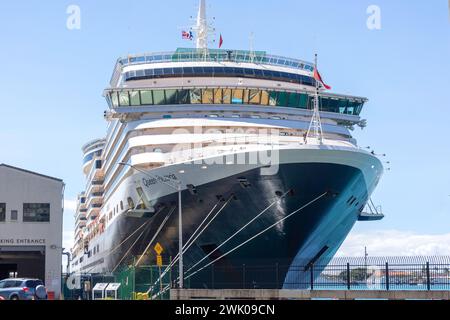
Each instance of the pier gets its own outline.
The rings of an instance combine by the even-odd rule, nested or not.
[[[203,289],[172,289],[170,292],[170,300],[283,300],[287,299],[292,300],[312,300],[316,299],[343,300],[357,300],[361,299],[380,300],[450,300],[450,291],[444,290],[427,291],[419,290],[397,290],[393,291],[379,290],[285,290],[263,289],[227,289],[223,290]]]

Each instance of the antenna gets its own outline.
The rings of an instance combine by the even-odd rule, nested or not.
[[[256,55],[254,49],[254,34],[255,33],[251,32],[249,37],[250,47],[250,53],[249,51],[250,57],[250,62],[253,63],[256,57]]]
[[[199,51],[203,51],[204,57],[206,61],[208,54],[208,36],[214,34],[215,30],[212,25],[208,24],[206,12],[206,0],[200,0],[196,23],[196,25],[192,27],[192,30],[196,32],[197,36],[196,43],[196,47]]]
[[[197,33],[197,43],[196,45],[197,49],[207,49],[208,39],[208,27],[206,15],[206,0],[200,0],[199,9],[195,29]]]
[[[318,140],[318,141],[321,145],[323,142],[323,134],[320,116],[319,107],[319,92],[320,88],[319,85],[319,81],[316,80],[316,85],[314,98],[313,102],[314,104],[313,109],[313,113],[309,127],[307,133],[305,137],[305,142],[307,142],[307,137],[309,137],[311,132],[312,132],[312,137]],[[317,54],[315,54],[315,71],[313,72],[317,72]]]

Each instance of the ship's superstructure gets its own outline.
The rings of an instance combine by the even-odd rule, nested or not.
[[[297,275],[292,266],[332,257],[362,212],[383,171],[381,163],[375,156],[359,148],[350,128],[366,125],[360,116],[366,98],[325,92],[323,86],[314,79],[315,64],[295,59],[270,55],[263,51],[215,50],[207,48],[201,36],[196,49],[180,48],[173,52],[131,55],[118,59],[109,87],[103,92],[109,106],[104,116],[108,124],[106,138],[92,141],[83,147],[84,157],[83,171],[86,177],[86,186],[78,201],[72,268],[84,272],[114,272],[122,265],[136,263],[155,264],[155,256],[147,249],[158,242],[164,247],[163,259],[176,258],[178,253],[177,186],[182,188],[183,235],[187,242],[183,253],[186,275],[192,275],[191,286],[209,286],[201,268],[211,263],[228,268],[223,277],[224,287],[232,287],[233,268],[239,265],[255,266],[276,263],[285,266],[280,286],[289,287],[289,279]],[[317,130],[311,130],[314,105],[320,110],[320,138]],[[230,251],[264,230],[264,232],[236,250]],[[197,33],[205,32],[205,24],[198,24]]]

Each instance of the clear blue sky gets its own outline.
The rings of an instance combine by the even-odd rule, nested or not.
[[[392,169],[386,173],[374,196],[374,200],[383,206],[386,217],[382,222],[361,224],[356,227],[355,232],[391,229],[431,234],[450,233],[450,68],[450,22],[447,1],[371,0],[336,1],[264,0],[228,1],[208,0],[208,15],[216,17],[215,27],[223,34],[225,48],[249,49],[249,32],[255,33],[254,49],[311,61],[315,52],[319,53],[319,62],[322,75],[335,92],[365,96],[370,99],[361,115],[368,120],[368,128],[354,132],[361,146],[371,146],[379,153],[386,153]],[[197,0],[62,1],[17,0],[0,2],[0,29],[2,70],[0,74],[0,161],[62,178],[66,184],[66,199],[74,199],[85,183],[81,170],[81,146],[90,139],[104,136],[106,127],[102,114],[106,107],[101,91],[107,87],[115,61],[119,56],[134,53],[169,50],[194,44],[180,39],[181,28],[190,24],[190,16],[195,16]],[[66,29],[66,9],[71,3],[81,7],[81,30]],[[381,10],[381,30],[369,30],[366,26],[367,6],[377,4]],[[67,210],[64,229],[71,230],[73,222],[72,212]]]

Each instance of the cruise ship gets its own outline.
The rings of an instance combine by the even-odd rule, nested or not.
[[[205,1],[201,0],[197,19],[195,48],[179,48],[172,52],[130,55],[117,59],[109,85],[104,91],[108,109],[103,113],[107,124],[106,136],[87,143],[83,148],[83,170],[86,180],[85,190],[79,195],[76,213],[75,242],[72,252],[72,272],[112,274],[124,267],[162,264],[183,277],[174,277],[177,284],[188,278],[190,287],[219,288],[250,287],[298,288],[304,286],[297,279],[303,275],[309,275],[309,268],[320,260],[323,265],[332,258],[356,222],[379,220],[383,215],[365,213],[365,208],[383,173],[383,164],[374,153],[360,147],[352,136],[354,127],[367,125],[360,115],[367,98],[329,92],[318,75],[317,60],[313,63],[252,50],[229,50],[208,48],[209,26],[206,19]],[[267,281],[262,270],[277,265],[277,281]],[[211,268],[216,270],[216,279],[211,279]],[[242,281],[243,265],[246,271]]]

